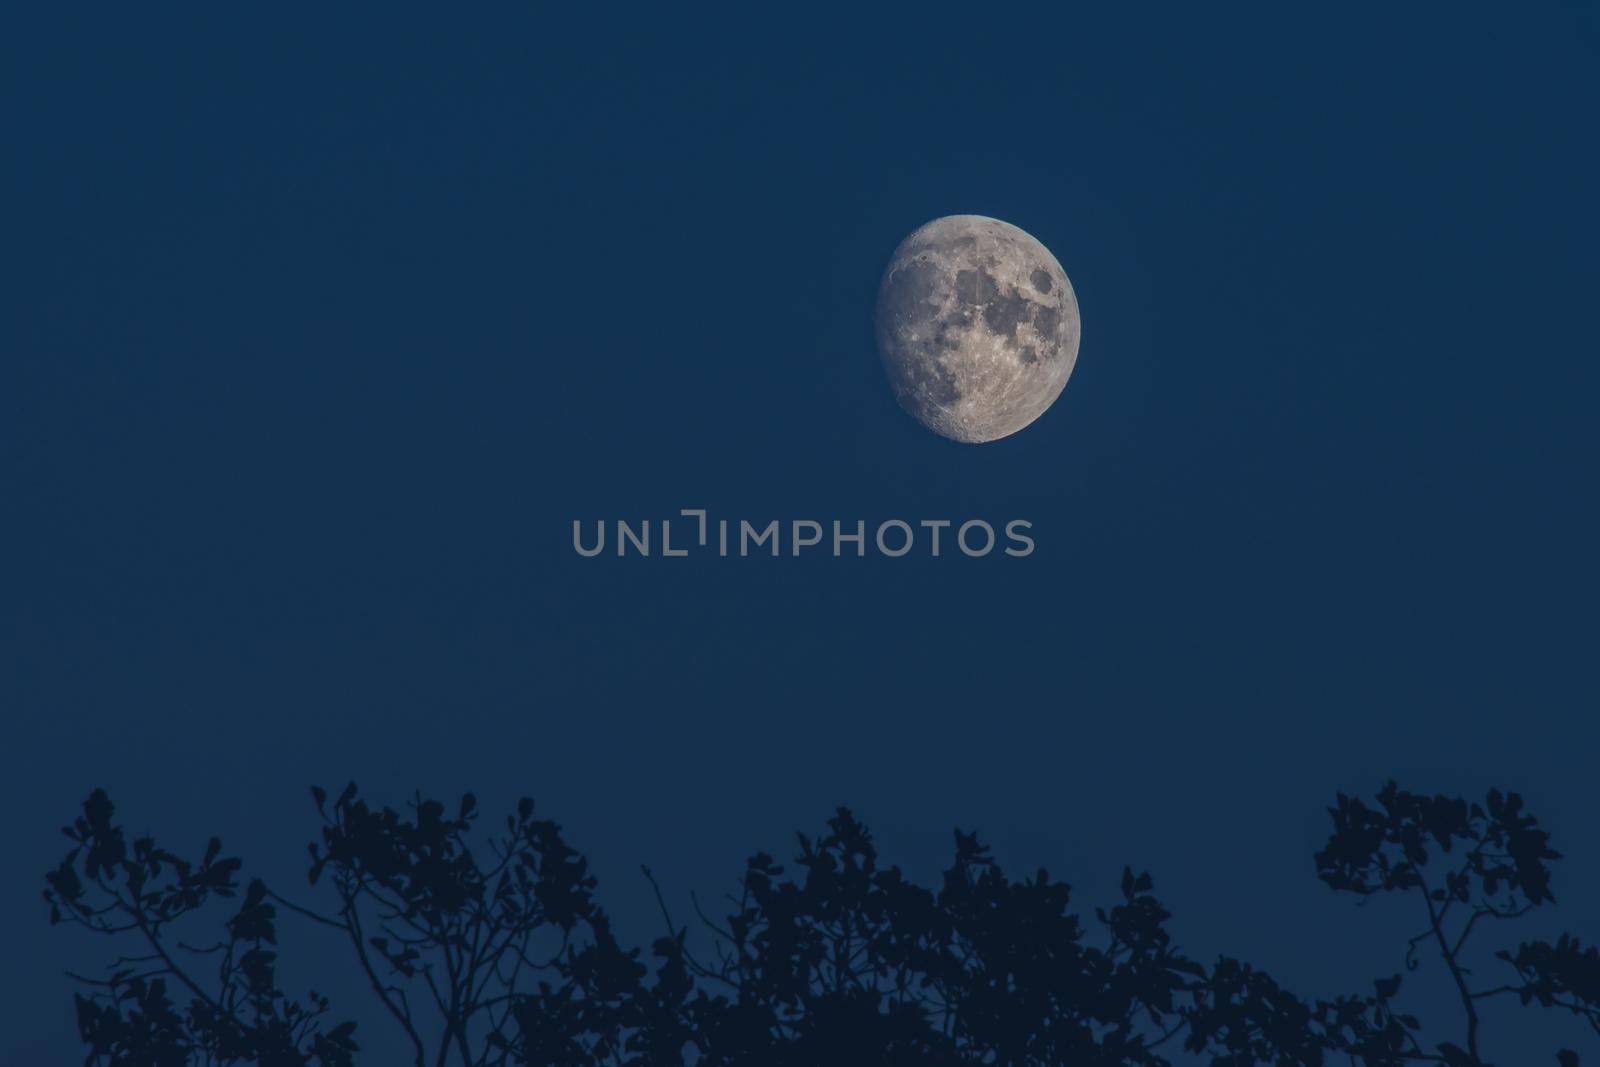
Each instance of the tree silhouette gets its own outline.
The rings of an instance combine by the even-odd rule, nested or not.
[[[1403,951],[1405,974],[1435,957],[1462,1007],[1461,1020],[1433,1030],[1400,1006],[1403,974],[1379,978],[1370,993],[1304,1001],[1258,968],[1226,956],[1205,967],[1175,947],[1149,875],[1124,870],[1119,901],[1086,921],[1072,910],[1071,889],[1044,870],[1012,880],[975,836],[956,832],[954,859],[936,887],[919,886],[880,859],[868,830],[842,808],[818,837],[799,836],[791,871],[765,853],[751,858],[724,915],[710,916],[694,901],[700,956],[647,869],[668,932],[654,943],[649,962],[616,940],[583,857],[524,799],[492,834],[476,833],[480,814],[470,793],[452,808],[417,795],[403,810],[370,807],[351,785],[334,800],[312,790],[322,823],[302,900],[250,880],[240,891],[242,865],[213,838],[195,862],[115,826],[110,798],[97,789],[66,833],[73,848],[46,880],[51,919],[140,945],[96,978],[73,975],[86,1065],[345,1067],[358,1061],[354,1021],[332,1022],[329,1001],[314,991],[297,1000],[280,989],[275,970],[279,915],[337,932],[374,1000],[363,1012],[402,1034],[416,1066],[819,1067],[836,1064],[1163,1067],[1186,1055],[1217,1067],[1484,1066],[1479,1005],[1501,997],[1579,1015],[1600,1035],[1600,953],[1569,935],[1498,951],[1503,977],[1482,982],[1463,962],[1472,938],[1553,902],[1549,863],[1559,858],[1517,795],[1490,791],[1484,803],[1408,793],[1389,783],[1371,804],[1341,795],[1332,809],[1333,833],[1315,859],[1320,879],[1341,893],[1414,895],[1423,927]],[[1576,1051],[1544,1049],[1562,1067],[1578,1067]],[[233,899],[217,936],[197,937]]]
[[[718,958],[709,966],[690,960],[690,970],[716,992],[702,993],[689,1004],[689,1028],[701,1063],[795,1065],[858,1062],[863,1047],[883,1051],[874,1061],[897,1064],[1162,1064],[1156,1048],[1181,1030],[1180,996],[1204,969],[1175,951],[1163,926],[1169,915],[1149,894],[1150,878],[1124,873],[1123,903],[1097,917],[1103,944],[1090,946],[1078,919],[1068,911],[1069,889],[1042,869],[1030,880],[1010,881],[975,837],[957,833],[955,860],[937,892],[908,883],[897,868],[880,866],[869,833],[842,809],[817,840],[799,837],[798,879],[787,880],[770,855],[751,859],[733,911],[721,922],[702,917],[713,932]],[[674,959],[682,953],[682,931],[665,949]]]
[[[209,946],[195,947],[177,937],[215,899],[237,897],[240,860],[221,856],[221,841],[212,838],[198,863],[185,860],[144,836],[129,842],[122,828],[112,825],[113,806],[104,792],[97,789],[83,805],[83,814],[63,830],[75,847],[47,878],[51,923],[72,922],[104,935],[136,937],[145,951],[119,957],[102,980],[73,976],[94,991],[77,997],[79,1030],[91,1053],[85,1062],[163,1067],[200,1063],[318,1064],[327,1067],[352,1065],[354,1022],[343,1022],[324,1033],[320,1025],[329,1003],[313,991],[302,1004],[279,991],[275,977],[276,912],[261,881],[251,881],[237,911],[223,923],[224,937]],[[182,1014],[175,1005],[169,981],[181,987],[188,1003]],[[209,961],[215,965],[214,978],[203,975]]]

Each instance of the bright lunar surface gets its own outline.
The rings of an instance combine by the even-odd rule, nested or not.
[[[896,249],[880,285],[875,321],[878,348],[899,404],[930,429],[953,440],[971,443],[987,442],[1013,434],[1035,421],[1059,397],[1074,366],[1080,341],[1079,309],[1071,284],[1056,258],[1030,234],[1003,221],[982,216],[960,215],[937,218],[911,233]]]

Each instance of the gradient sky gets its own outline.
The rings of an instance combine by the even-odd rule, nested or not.
[[[679,899],[732,887],[749,852],[776,851],[847,803],[876,831],[885,854],[926,878],[949,856],[951,827],[977,828],[1017,873],[1045,864],[1092,906],[1110,897],[1124,862],[1151,870],[1192,953],[1243,955],[1310,996],[1352,991],[1397,970],[1410,916],[1334,897],[1311,867],[1334,791],[1520,789],[1571,857],[1557,869],[1558,923],[1600,938],[1596,502],[1597,23],[1594,11],[1353,13],[1264,6],[1245,14],[981,9],[972,22],[812,10],[701,22],[681,13],[553,16],[531,4],[492,10],[17,5],[0,16],[0,517],[0,699],[9,831],[0,1061],[74,1061],[69,967],[109,957],[104,947],[46,925],[39,876],[65,848],[55,831],[94,785],[109,788],[129,823],[191,848],[216,831],[256,869],[295,885],[314,826],[306,785],[356,779],[379,801],[476,789],[490,808],[529,792],[590,856],[624,932],[642,941],[658,931],[640,861]],[[1072,277],[1084,318],[1078,367],[1058,404],[1021,435],[977,448],[937,439],[897,409],[875,360],[870,320],[878,277],[899,239],[929,218],[955,212],[1003,217],[1043,240]],[[660,518],[697,505],[727,519],[1029,518],[1039,547],[1029,559],[577,559],[571,520]],[[1558,1022],[1536,1016],[1489,1048],[1508,1062]],[[313,973],[342,959],[307,938],[284,951]]]

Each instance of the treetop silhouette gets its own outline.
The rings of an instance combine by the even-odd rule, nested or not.
[[[766,853],[752,857],[720,916],[693,901],[694,939],[648,870],[666,930],[647,954],[618,942],[585,860],[526,798],[488,832],[471,793],[452,806],[417,795],[401,809],[370,806],[352,783],[335,798],[312,789],[321,825],[304,887],[291,895],[250,879],[215,837],[191,860],[115,824],[112,801],[97,789],[65,832],[73,847],[46,879],[50,918],[140,946],[118,957],[100,977],[75,975],[79,1029],[89,1065],[350,1067],[361,1060],[356,1026],[395,1028],[416,1067],[600,1067],[819,1067],[836,1064],[1157,1067],[1198,1060],[1220,1067],[1408,1066],[1485,1067],[1480,1005],[1500,998],[1574,1014],[1600,1035],[1600,953],[1569,935],[1498,951],[1502,973],[1492,982],[1473,974],[1463,955],[1473,938],[1553,902],[1550,863],[1560,858],[1517,795],[1490,791],[1483,804],[1404,792],[1390,782],[1371,803],[1340,795],[1331,811],[1333,832],[1316,858],[1318,876],[1337,892],[1413,895],[1425,926],[1402,951],[1403,972],[1377,978],[1369,992],[1305,1001],[1258,968],[1227,956],[1205,966],[1176,947],[1149,874],[1123,870],[1119,899],[1082,917],[1069,886],[1042,868],[1026,878],[1009,877],[975,835],[956,832],[953,859],[936,886],[920,886],[880,859],[870,832],[844,808],[814,838],[800,834],[788,868]],[[278,978],[279,926],[289,919],[339,936],[372,1002],[336,1013],[325,995],[285,993]],[[1402,985],[1431,958],[1461,1005],[1460,1017],[1429,1025],[1402,1007]],[[1576,1051],[1550,1047],[1519,1061],[1578,1067]]]

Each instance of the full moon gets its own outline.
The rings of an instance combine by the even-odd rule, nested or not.
[[[1070,281],[1053,255],[1035,238],[1016,226],[986,216],[957,215],[938,218],[913,231],[896,249],[880,284],[875,319],[877,343],[889,381],[901,406],[932,431],[962,443],[982,443],[1005,437],[1030,425],[1059,397],[1074,366],[1080,342],[1079,308]]]

